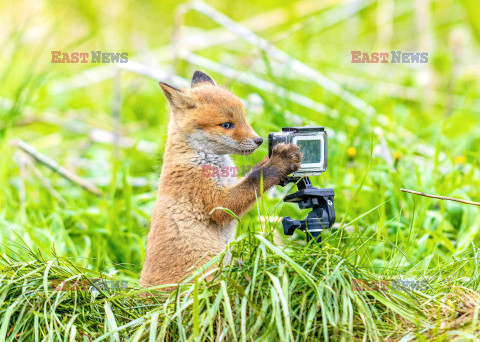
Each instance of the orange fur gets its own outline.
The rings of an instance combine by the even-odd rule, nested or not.
[[[171,107],[171,118],[168,131],[168,137],[158,189],[158,194],[152,216],[145,260],[140,282],[144,286],[177,283],[192,270],[193,266],[198,267],[206,262],[213,256],[223,251],[228,243],[234,239],[236,224],[233,217],[221,210],[212,210],[218,207],[228,208],[240,217],[254,204],[256,197],[260,195],[260,179],[259,174],[267,169],[278,171],[265,173],[263,182],[264,190],[271,188],[300,167],[301,153],[296,145],[279,145],[274,150],[271,159],[267,157],[257,165],[255,170],[239,181],[227,178],[202,177],[202,165],[212,164],[219,167],[233,165],[227,154],[250,154],[258,147],[259,137],[246,121],[244,108],[240,100],[228,90],[218,86],[206,74],[195,72],[191,89],[179,89],[160,83]],[[234,125],[229,130],[221,126],[227,122]],[[228,254],[225,261],[229,262]]]

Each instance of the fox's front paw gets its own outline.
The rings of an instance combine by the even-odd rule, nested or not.
[[[280,180],[282,180],[288,175],[296,171],[300,168],[300,163],[303,156],[298,146],[294,144],[286,144],[282,143],[275,146],[272,151],[272,155],[270,159],[272,166],[276,167],[280,173]]]

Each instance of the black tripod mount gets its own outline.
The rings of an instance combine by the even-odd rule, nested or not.
[[[296,229],[305,231],[307,235],[307,243],[311,238],[315,239],[317,243],[321,243],[321,233],[324,229],[331,228],[335,221],[334,198],[335,194],[333,188],[328,188],[320,189],[312,186],[310,179],[307,177],[289,177],[280,185],[284,186],[291,182],[296,183],[298,190],[294,193],[288,195],[282,200],[285,202],[297,203],[300,209],[312,209],[309,213],[306,219],[300,220],[294,220],[289,217],[285,217],[282,222],[285,235],[292,235]]]

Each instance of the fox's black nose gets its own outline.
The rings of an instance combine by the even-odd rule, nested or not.
[[[254,142],[259,146],[263,143],[263,139],[260,137],[256,138],[255,137]]]

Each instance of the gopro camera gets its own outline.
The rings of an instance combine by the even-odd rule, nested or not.
[[[321,243],[321,231],[332,227],[336,218],[334,207],[334,190],[330,188],[320,189],[313,186],[308,176],[316,176],[326,171],[327,165],[327,135],[323,127],[318,126],[314,127],[304,126],[306,127],[288,127],[282,128],[282,131],[269,134],[268,156],[271,157],[273,148],[280,143],[291,144],[296,144],[300,149],[303,155],[299,170],[293,173],[279,184],[283,186],[291,182],[296,183],[298,190],[295,192],[284,197],[284,202],[297,203],[300,209],[312,209],[305,220],[296,220],[286,216],[282,221],[285,235],[293,235],[294,231],[298,229],[307,233],[307,241],[313,238],[317,243]]]
[[[327,170],[327,135],[324,127],[318,126],[312,127],[306,126],[304,127],[285,127],[279,132],[269,133],[268,142],[268,156],[271,158],[273,147],[281,143],[289,144],[291,143],[299,146],[303,156],[300,169],[292,174],[293,177],[314,176],[319,175]]]

